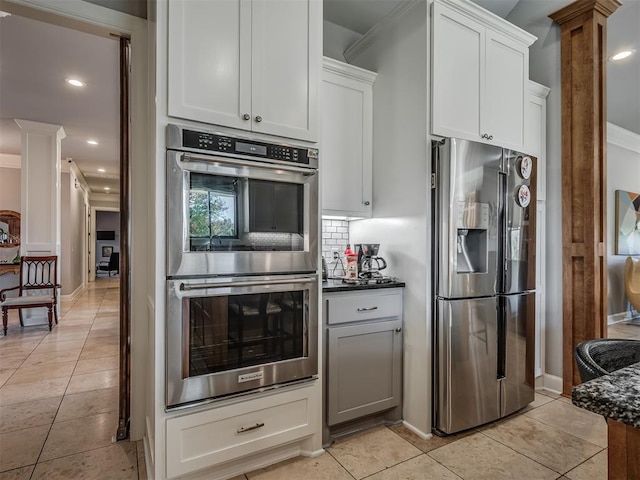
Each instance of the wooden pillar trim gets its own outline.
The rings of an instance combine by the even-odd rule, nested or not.
[[[580,381],[573,355],[576,345],[582,341],[606,336],[606,261],[604,244],[606,236],[606,45],[606,20],[621,4],[616,0],[579,0],[549,16],[561,26],[562,130],[562,191],[563,257],[563,394],[569,395],[572,387]]]
[[[585,13],[597,12],[601,14],[606,18],[615,12],[622,4],[616,0],[579,0],[548,16],[554,21],[560,25],[561,25]]]

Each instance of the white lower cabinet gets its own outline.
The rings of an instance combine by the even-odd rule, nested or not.
[[[328,443],[334,434],[359,429],[358,422],[366,417],[378,416],[388,423],[398,422],[401,418],[402,386],[402,353],[403,347],[402,288],[391,288],[339,293],[327,293],[323,295],[325,329],[326,334],[325,367],[326,402],[324,444]]]
[[[313,393],[316,389],[303,387],[282,393],[278,393],[217,408],[168,418],[166,425],[166,439],[167,477],[172,478],[240,459],[245,456],[260,452],[264,450],[300,440],[314,433],[314,413],[317,409]]]

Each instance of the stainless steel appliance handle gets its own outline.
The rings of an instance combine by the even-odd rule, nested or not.
[[[299,173],[307,175],[312,175],[316,173],[315,169],[310,167],[310,168],[297,167],[278,163],[267,166],[255,163],[251,161],[234,158],[224,157],[211,157],[188,153],[183,153],[180,157],[182,162],[200,161],[209,162],[216,161],[214,162],[225,163],[236,166],[243,166],[271,170],[276,169]]]
[[[181,283],[179,289],[183,291],[204,290],[214,288],[239,287],[260,286],[280,284],[286,284],[307,283],[316,281],[315,277],[304,277],[306,278],[283,279],[261,280],[255,280],[231,282],[223,282],[212,284],[203,283],[193,284],[187,284]]]
[[[377,310],[379,308],[376,306],[372,306],[374,307],[363,307],[357,308],[357,310],[358,312],[369,311]]]

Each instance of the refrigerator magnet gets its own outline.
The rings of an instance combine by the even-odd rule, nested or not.
[[[525,208],[530,204],[531,198],[530,188],[526,185],[520,185],[516,191],[516,202],[520,207]]]
[[[532,173],[533,165],[532,159],[529,156],[519,157],[518,170],[520,175],[524,180],[529,179]]]

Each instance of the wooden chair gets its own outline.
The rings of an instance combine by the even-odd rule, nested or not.
[[[0,290],[0,306],[2,310],[2,317],[5,337],[7,333],[8,310],[19,309],[20,326],[24,326],[21,309],[26,308],[47,307],[49,328],[51,332],[53,317],[58,324],[57,311],[57,289],[61,287],[57,282],[57,256],[23,256],[20,262],[19,285],[11,288]],[[6,292],[18,290],[18,297],[7,297]],[[29,292],[41,290],[45,293],[30,295]]]

